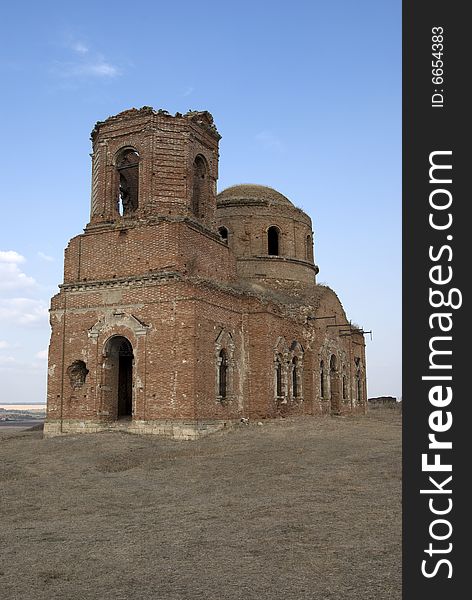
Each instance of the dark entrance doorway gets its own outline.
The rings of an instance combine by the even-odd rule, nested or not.
[[[115,406],[117,419],[131,417],[133,406],[132,398],[133,382],[133,350],[130,341],[122,336],[115,336],[109,342],[107,354],[108,358],[107,362],[108,366],[111,396],[110,400]]]
[[[132,375],[133,355],[131,345],[127,340],[123,338],[124,341],[120,344],[119,355],[118,380],[118,418],[130,416],[132,415]]]

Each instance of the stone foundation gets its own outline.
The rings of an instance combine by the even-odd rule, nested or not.
[[[121,420],[110,422],[100,421],[67,419],[62,421],[58,420],[48,420],[44,425],[43,437],[48,438],[64,435],[73,435],[87,433],[112,432],[120,432],[134,434],[158,435],[183,440],[194,440],[217,431],[231,428],[236,423],[232,420],[191,421],[171,420],[154,420],[150,421],[132,420]]]

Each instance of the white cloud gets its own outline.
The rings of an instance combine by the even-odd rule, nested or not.
[[[45,261],[50,262],[54,261],[54,257],[50,256],[40,251],[37,252],[38,257]]]
[[[279,138],[271,132],[266,130],[267,131],[262,131],[255,135],[255,139],[257,143],[258,143],[266,149],[275,151],[279,152],[283,152],[285,150],[285,146]]]
[[[193,92],[195,88],[191,86],[188,86],[184,92],[183,92],[182,96],[184,97],[188,96],[193,93]]]
[[[77,53],[83,55],[83,54],[87,54],[89,52],[89,48],[83,43],[79,41],[72,43],[71,48]]]
[[[46,325],[48,317],[48,308],[42,300],[26,298],[9,298],[5,299],[0,299],[0,321],[6,321],[13,324],[30,326],[39,325]]]
[[[109,61],[101,54],[93,51],[94,50],[81,41],[74,40],[68,42],[67,47],[76,56],[71,60],[60,60],[55,62],[52,67],[52,73],[64,79],[70,79],[80,80],[94,78],[107,79],[111,79],[121,75],[120,69]]]
[[[10,250],[8,251],[0,251],[0,291],[4,292],[6,291],[15,292],[34,288],[36,284],[35,280],[22,272],[18,265],[25,262],[25,258],[15,251]]]
[[[35,358],[42,360],[47,360],[48,356],[48,350],[46,349],[40,351],[35,354]]]
[[[9,348],[9,343],[4,340],[0,340],[0,349],[4,349]]]
[[[0,263],[10,263],[19,264],[25,262],[25,258],[17,252],[15,251],[10,250],[8,251],[0,251]]]
[[[89,61],[84,61],[79,63],[71,62],[56,63],[53,69],[54,74],[67,79],[79,79],[98,78],[111,79],[121,74],[120,69],[100,58]]]
[[[92,62],[78,66],[76,72],[81,75],[88,76],[99,77],[112,78],[117,76],[121,73],[118,68],[102,59],[99,59],[94,62]]]

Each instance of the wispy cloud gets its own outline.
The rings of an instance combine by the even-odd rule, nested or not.
[[[53,262],[55,258],[46,254],[41,251],[38,251],[37,253],[38,257],[45,261],[49,262]]]
[[[44,301],[30,298],[21,297],[13,298],[0,299],[0,321],[4,321],[10,324],[29,326],[42,326],[47,324],[48,314],[48,309]]]
[[[83,79],[95,78],[110,79],[117,77],[121,74],[120,70],[116,67],[102,58],[99,57],[91,61],[75,62],[71,61],[67,62],[56,62],[53,68],[53,72],[54,74],[64,78]]]
[[[96,79],[109,80],[121,75],[121,70],[101,54],[97,52],[89,45],[80,40],[69,40],[67,43],[67,50],[74,56],[66,60],[57,60],[52,66],[51,70],[54,75],[66,79],[84,80],[89,79]]]
[[[0,349],[4,349],[9,348],[9,343],[4,340],[0,340]]]
[[[42,360],[47,360],[48,356],[48,350],[46,349],[40,351],[35,354],[35,358]]]
[[[266,129],[265,131],[262,131],[255,135],[255,139],[258,144],[261,145],[264,149],[279,152],[285,152],[285,147],[283,143],[276,135]]]
[[[83,55],[83,54],[87,54],[89,51],[89,49],[87,45],[80,41],[77,41],[72,43],[71,48],[73,50],[77,53]]]
[[[183,97],[186,97],[192,94],[195,89],[194,87],[190,86],[188,86],[182,94]]]

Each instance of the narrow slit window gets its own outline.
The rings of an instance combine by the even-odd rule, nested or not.
[[[322,399],[324,396],[324,363],[322,360],[320,363],[320,395]]]
[[[280,360],[278,358],[276,365],[276,396],[278,397],[282,397],[282,365]]]
[[[296,398],[299,396],[299,392],[298,371],[298,358],[294,357],[292,361],[292,389],[293,397]]]
[[[355,358],[356,374],[356,385],[357,399],[358,403],[362,403],[362,386],[361,369],[360,358]]]
[[[228,363],[226,351],[222,349],[219,355],[219,364],[218,368],[219,370],[218,374],[219,382],[219,397],[223,399],[227,398],[227,387]]]

